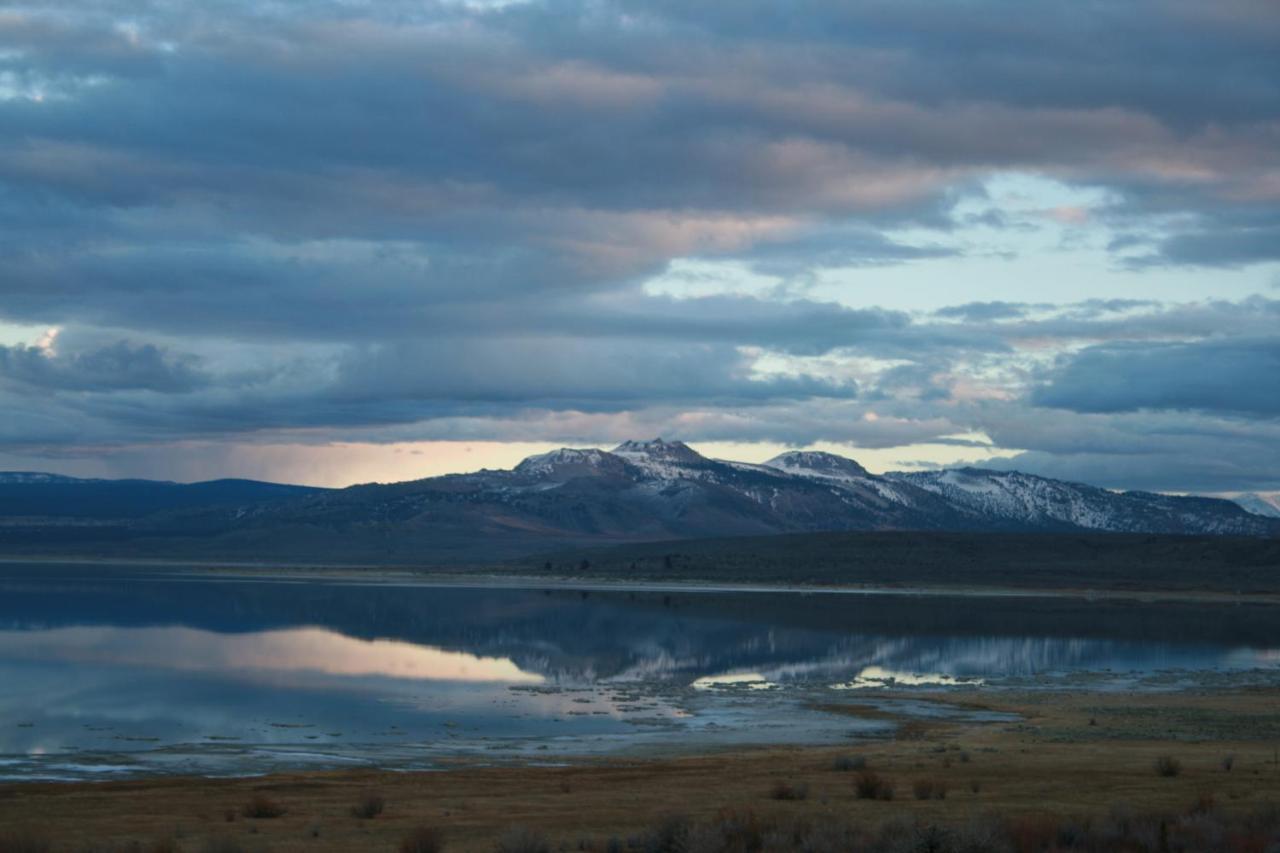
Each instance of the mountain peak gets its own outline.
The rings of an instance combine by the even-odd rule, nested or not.
[[[705,458],[681,441],[664,441],[661,437],[648,441],[627,440],[618,445],[612,452],[625,458],[639,458],[649,460],[661,460],[681,462],[705,462]]]
[[[825,479],[838,479],[865,478],[870,476],[868,471],[854,460],[835,454],[818,451],[790,451],[779,455],[765,462],[766,466],[788,473],[817,477]]]
[[[513,470],[518,474],[541,476],[553,474],[586,474],[623,467],[624,463],[614,455],[595,448],[580,449],[572,448],[561,448],[546,453],[529,456],[518,464]]]

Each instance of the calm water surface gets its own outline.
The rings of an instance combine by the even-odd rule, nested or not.
[[[164,576],[119,568],[0,565],[0,779],[76,779],[159,773],[241,774],[310,766],[371,765],[409,769],[451,762],[555,761],[589,754],[774,742],[821,743],[885,735],[884,723],[812,711],[813,702],[865,701],[851,690],[889,686],[916,713],[961,713],[909,700],[916,685],[972,691],[1023,688],[1171,689],[1208,683],[1271,683],[1280,679],[1280,609],[1264,606],[813,594],[573,590],[370,585]]]

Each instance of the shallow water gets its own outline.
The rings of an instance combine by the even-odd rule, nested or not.
[[[777,593],[484,588],[279,581],[150,574],[115,567],[0,565],[0,779],[82,779],[156,773],[246,774],[290,768],[359,765],[429,769],[449,762],[558,761],[591,754],[768,743],[823,743],[885,735],[885,723],[811,710],[815,702],[859,701],[859,688],[888,686],[908,696],[919,685],[960,690],[1076,686],[1165,689],[1208,680],[1243,682],[1280,679],[1280,609],[1267,606]],[[910,701],[900,709],[913,713],[971,713]]]

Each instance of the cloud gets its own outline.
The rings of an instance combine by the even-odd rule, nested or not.
[[[998,320],[1022,317],[1031,310],[1031,306],[1000,301],[974,302],[959,305],[947,306],[937,310],[933,313],[939,317],[972,321]]]
[[[991,0],[951,7],[917,1],[705,4],[652,0],[557,0],[545,3],[382,2],[174,3],[74,0],[9,4],[0,24],[0,322],[63,328],[56,349],[24,342],[0,348],[0,447],[39,447],[62,454],[193,439],[486,436],[511,440],[678,432],[691,439],[911,444],[984,429],[1037,466],[1076,453],[1064,433],[1115,445],[1132,482],[1142,481],[1142,431],[1187,426],[1232,437],[1273,416],[1276,302],[1240,291],[1218,295],[1215,274],[1280,262],[1280,110],[1279,21],[1265,0],[1139,2],[1079,9]],[[1004,259],[1034,255],[1056,276],[1130,276],[1115,299],[1069,302],[1047,296],[1033,275],[1013,294],[978,295],[965,275],[1000,277]],[[651,290],[645,284],[685,261],[722,265],[762,279],[759,287],[707,293]],[[1233,467],[1210,470],[1168,455],[1158,462],[1215,483],[1247,471],[1246,444],[1227,442]],[[1123,443],[1088,418],[1133,416]],[[1011,201],[988,189],[1001,174],[1031,176],[1001,190],[1024,195]],[[1064,226],[1094,265],[1064,253]]]
[[[199,372],[195,357],[165,353],[154,345],[119,341],[112,344],[92,349],[68,353],[41,346],[0,346],[0,379],[43,391],[103,391],[144,390],[162,393],[186,393],[205,384],[209,380]]]
[[[1252,339],[1214,340],[1172,344],[1120,343],[1086,349],[1068,358],[1032,396],[1034,404],[1083,412],[1120,412],[1144,409],[1170,410],[1203,410],[1265,416],[1280,416],[1280,337]]]

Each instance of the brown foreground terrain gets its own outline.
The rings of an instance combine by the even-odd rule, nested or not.
[[[1063,820],[1129,827],[1130,815],[1157,815],[1148,845],[1088,849],[1199,849],[1177,840],[1190,824],[1220,840],[1212,849],[1270,851],[1280,797],[1280,689],[1239,692],[1121,693],[969,693],[938,698],[1020,714],[1020,721],[976,724],[902,721],[895,739],[853,743],[844,748],[768,748],[694,756],[601,761],[558,767],[463,768],[429,773],[314,772],[241,779],[159,778],[140,781],[71,784],[29,783],[0,785],[0,853],[23,851],[383,851],[431,849],[431,835],[416,849],[400,845],[418,827],[434,827],[447,850],[492,850],[505,834],[507,850],[572,849],[603,850],[688,849],[652,829],[674,814],[720,826],[867,827],[926,825],[957,827],[994,815],[1018,842],[971,849],[1086,849],[1062,844]],[[757,836],[747,833],[702,849],[761,849]],[[893,788],[893,799],[867,799],[870,773]],[[352,808],[371,797],[385,806],[375,818],[358,818]],[[836,713],[868,714],[852,696],[847,704],[829,707]],[[932,846],[927,840],[896,849],[970,849]],[[513,826],[531,831],[512,841]],[[796,837],[794,849],[814,846]]]

